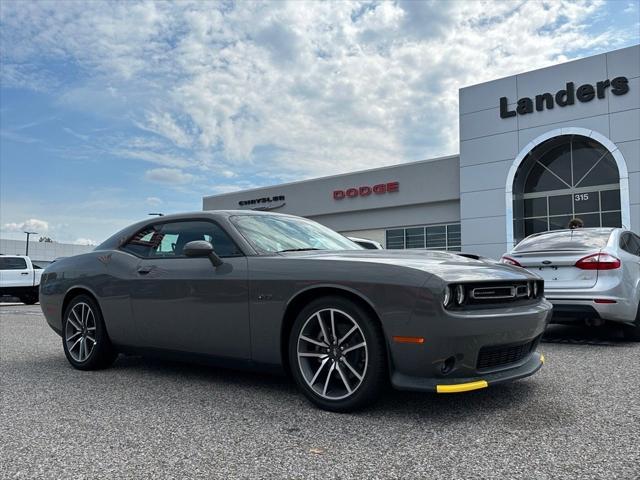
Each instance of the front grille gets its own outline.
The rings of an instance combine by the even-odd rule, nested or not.
[[[481,348],[478,356],[477,367],[478,370],[490,369],[507,365],[518,362],[525,357],[535,349],[539,340],[539,336],[537,338],[526,343],[483,347]]]
[[[498,307],[517,302],[522,303],[537,302],[543,295],[543,282],[539,280],[533,280],[529,281],[521,280],[523,281],[501,282],[491,281],[487,282],[471,283],[465,283],[451,286],[454,299],[457,298],[458,289],[463,289],[464,296],[464,300],[461,304],[456,301],[451,304],[449,308],[472,307],[483,308]]]

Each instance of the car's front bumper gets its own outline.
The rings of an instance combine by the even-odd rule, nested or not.
[[[531,305],[517,307],[456,312],[443,311],[423,317],[419,312],[409,323],[389,326],[388,331],[391,362],[391,383],[397,389],[437,392],[439,386],[458,386],[453,389],[462,391],[484,385],[476,382],[484,382],[488,385],[525,377],[534,374],[541,366],[540,356],[535,350],[551,316],[552,305],[546,299]],[[506,360],[487,365],[480,360],[487,357],[487,351],[493,349]],[[393,339],[397,336],[424,338],[423,343],[399,343]],[[521,352],[512,360],[510,351],[513,347]],[[471,387],[465,384],[474,383]]]
[[[442,378],[438,379],[408,376],[396,371],[392,376],[392,383],[394,387],[399,390],[417,391],[437,393],[458,393],[481,389],[496,384],[512,381],[530,376],[537,372],[542,366],[545,360],[543,355],[538,352],[532,352],[525,361],[514,367],[492,373],[478,374],[478,376],[463,378]]]

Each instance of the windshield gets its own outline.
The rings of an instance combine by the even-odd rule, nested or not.
[[[233,223],[239,231],[256,250],[262,253],[274,253],[288,251],[321,250],[361,250],[361,247],[334,231],[315,222],[301,218],[270,215],[239,215],[231,217]]]
[[[576,229],[572,230],[566,230],[535,235],[530,236],[523,240],[515,247],[514,252],[544,251],[553,250],[571,250],[600,249],[605,247],[612,232],[612,229]]]

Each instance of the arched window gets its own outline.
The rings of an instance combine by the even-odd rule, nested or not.
[[[514,232],[516,241],[534,233],[565,228],[572,218],[580,218],[586,227],[621,226],[621,209],[619,172],[613,156],[604,146],[590,138],[578,135],[563,135],[551,139],[538,145],[525,157],[516,174],[514,182]]]

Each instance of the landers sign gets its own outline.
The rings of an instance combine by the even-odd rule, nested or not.
[[[377,184],[370,186],[353,187],[342,190],[333,190],[333,196],[334,200],[341,200],[345,198],[367,197],[373,194],[376,195],[380,195],[388,193],[399,192],[399,182],[395,181],[392,182]]]
[[[560,108],[575,104],[575,99],[582,103],[591,102],[594,98],[605,99],[607,90],[610,89],[612,94],[617,96],[626,94],[629,90],[628,78],[622,76],[609,80],[598,81],[595,86],[590,84],[584,84],[576,89],[573,82],[566,83],[566,88],[558,91],[554,95],[550,93],[543,93],[536,95],[534,99],[527,97],[520,98],[517,102],[517,106],[515,110],[509,110],[509,102],[507,97],[500,97],[500,118],[506,118],[533,113],[535,104],[535,111],[542,111],[545,109],[553,109],[556,103]]]

